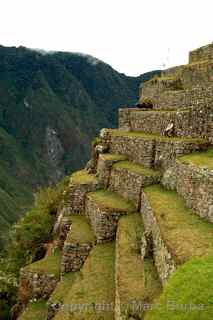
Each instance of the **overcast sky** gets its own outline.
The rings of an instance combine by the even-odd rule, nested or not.
[[[166,63],[166,67],[186,63],[188,56],[188,51],[209,43],[213,42],[213,0],[105,0],[0,0],[0,44],[7,46],[17,46],[21,45],[32,48],[41,48],[47,50],[55,50],[88,53],[106,62],[119,71],[129,75],[138,75],[145,72],[161,68]]]

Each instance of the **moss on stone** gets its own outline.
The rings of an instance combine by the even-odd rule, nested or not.
[[[94,174],[88,174],[86,170],[82,170],[78,171],[72,174],[71,179],[71,184],[80,184],[97,183],[98,181]]]
[[[111,210],[115,210],[127,212],[134,212],[135,210],[135,208],[132,202],[130,201],[128,201],[123,198],[118,194],[107,190],[100,190],[98,191],[89,193],[88,196],[94,200],[98,205],[104,208]]]
[[[157,176],[161,174],[156,170],[151,169],[147,168],[144,167],[144,166],[136,164],[132,162],[128,161],[121,161],[116,163],[112,166],[114,167],[112,168],[125,169],[129,171],[135,172],[137,174],[145,176]]]
[[[90,226],[89,222],[86,217],[77,215],[75,215],[71,217],[72,225],[71,223],[71,228],[69,232],[67,237],[66,242],[77,243],[86,243],[91,242],[89,243],[94,243],[95,240],[94,235]]]
[[[173,257],[177,263],[182,263],[187,261],[191,258],[197,256],[213,255],[213,225],[199,217],[186,207],[183,199],[175,192],[166,190],[158,185],[145,188],[144,191],[147,196],[158,222],[165,243],[168,247]]]
[[[61,253],[59,250],[56,250],[53,254],[35,262],[25,267],[25,270],[34,273],[39,273],[52,274],[56,276],[57,277],[59,277],[60,273],[60,269]]]
[[[166,320],[196,320],[200,319],[207,320],[211,320],[213,313],[213,257],[207,257],[203,258],[197,258],[193,259],[182,266],[175,272],[169,280],[160,298],[156,303],[156,308],[147,313],[144,320],[157,320],[161,319]]]
[[[57,320],[66,320],[70,319],[77,320],[83,319],[94,320],[114,320],[112,305],[114,302],[115,287],[114,286],[114,253],[115,255],[114,243],[100,244],[94,247],[86,261],[78,277],[74,283],[69,293],[64,300],[64,304],[65,308],[62,308],[57,314],[54,319]],[[101,306],[104,310],[99,309]]]
[[[119,221],[116,242],[116,267],[117,291],[119,295],[121,305],[123,305],[122,309],[122,313],[131,313],[132,301],[138,302],[139,303],[152,301],[155,297],[159,295],[161,288],[157,273],[153,266],[153,262],[148,258],[142,261],[140,251],[141,239],[143,232],[142,220],[139,214],[135,214],[122,217]],[[142,315],[142,310],[138,314]]]
[[[213,149],[209,149],[209,150],[202,152],[195,152],[188,155],[186,155],[178,159],[182,162],[188,163],[199,167],[206,167],[211,170],[213,170]]]
[[[116,136],[133,137],[140,137],[148,140],[152,140],[170,142],[182,142],[206,144],[208,143],[208,140],[199,138],[186,138],[170,137],[162,136],[154,134],[147,134],[142,132],[130,131],[124,131],[115,129],[111,129],[110,132],[112,136]]]
[[[49,299],[49,303],[63,303],[64,301],[64,300],[71,289],[74,282],[77,277],[78,277],[79,273],[77,272],[72,272],[68,273],[65,273],[65,274],[62,279],[58,284]]]
[[[29,303],[25,310],[18,319],[21,320],[45,320],[47,317],[47,308],[46,301],[40,300],[42,301],[32,302],[34,303]]]

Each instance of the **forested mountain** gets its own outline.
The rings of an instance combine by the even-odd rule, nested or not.
[[[147,73],[138,77],[129,77],[116,71],[107,64],[93,57],[87,55],[61,52],[47,53],[36,50],[30,50],[24,47],[6,47],[0,46],[0,228],[1,236],[5,236],[9,226],[19,217],[33,201],[33,192],[41,186],[56,182],[66,174],[83,166],[89,157],[89,149],[90,141],[102,127],[112,127],[116,125],[117,109],[121,106],[134,104],[137,100],[139,84],[153,76],[154,72]]]

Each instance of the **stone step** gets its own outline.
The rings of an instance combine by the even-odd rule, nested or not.
[[[46,320],[47,318],[47,306],[46,301],[40,300],[40,301],[29,303],[26,308],[23,312],[18,318],[18,320]]]
[[[80,270],[86,259],[95,242],[95,238],[89,223],[88,219],[84,216],[74,215],[70,217],[71,219],[71,223],[70,230],[65,241],[62,253],[61,266],[61,274],[68,273],[66,272],[76,271]]]
[[[117,227],[117,223],[120,217],[121,216],[126,214],[131,213],[136,211],[135,207],[131,201],[127,201],[118,194],[107,190],[99,190],[99,191],[88,193],[86,199],[85,213],[89,220],[96,238],[97,242],[100,243],[113,240],[115,237]]]
[[[213,120],[213,108],[211,112],[207,112],[206,107],[204,108],[195,107],[172,110],[160,110],[144,111],[138,108],[119,109],[119,130],[142,132],[149,134],[155,134],[164,136],[169,135],[176,137],[203,138],[207,137],[210,133],[211,129],[211,124]],[[168,130],[169,126],[173,129]]]
[[[144,312],[143,304],[150,303],[161,293],[161,286],[156,271],[150,257],[142,259],[140,251],[141,243],[141,239],[143,235],[143,229],[142,220],[139,214],[137,213],[132,215],[124,216],[119,220],[116,238],[116,258],[115,279],[116,287],[115,310],[115,320],[126,319],[127,315],[136,319],[141,319]]]
[[[136,208],[139,208],[140,204],[140,198],[143,187],[158,183],[160,181],[161,175],[159,171],[143,167],[142,165],[135,164],[129,161],[120,161],[112,165],[109,181],[109,187],[108,185],[109,190],[120,194],[123,198],[131,200],[135,203]]]
[[[191,152],[199,150],[205,150],[209,147],[209,143],[206,139],[190,138],[180,138],[174,137],[170,138],[157,135],[146,134],[141,132],[127,132],[119,130],[114,129],[108,130],[105,138],[104,143],[108,144],[110,154],[111,153],[127,156],[129,160],[142,165],[149,168],[155,167],[158,168],[167,168],[173,165],[175,161],[176,157],[191,153]]]
[[[77,320],[97,320],[101,319],[106,320],[114,320],[114,308],[115,290],[114,271],[115,249],[115,244],[113,243],[100,244],[94,247],[91,251],[78,277],[75,281],[70,291],[64,300],[64,305],[56,315],[54,319],[57,320],[70,320],[68,319]]]
[[[98,180],[94,174],[90,174],[85,170],[81,170],[72,174],[70,180],[69,186],[66,191],[64,195],[65,201],[64,199],[65,204],[63,210],[63,215],[71,215],[74,213],[78,213],[82,214],[84,212],[85,200],[86,193],[89,192],[97,190],[100,188],[100,184]]]
[[[190,154],[177,159],[173,168],[167,170],[164,175],[162,180],[162,184],[168,189],[175,189],[179,195],[181,195],[185,200],[188,207],[192,209],[201,217],[206,219],[213,224],[213,149],[209,149],[208,151],[202,152],[198,152]]]
[[[165,283],[168,278],[176,269],[180,265],[194,257],[213,255],[213,224],[203,220],[186,207],[183,199],[174,191],[168,191],[159,185],[156,185],[145,188],[142,194],[141,205],[141,215],[142,213],[147,238],[152,240],[154,257],[159,276],[163,284]]]
[[[51,255],[46,257],[27,266],[21,269],[20,274],[20,288],[21,288],[19,297],[20,301],[28,301],[31,299],[41,299],[39,298],[47,299],[51,295],[55,288],[60,278],[60,274],[61,252],[57,249]]]

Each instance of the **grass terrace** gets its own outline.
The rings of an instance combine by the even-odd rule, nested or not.
[[[154,186],[151,186],[144,189],[145,193],[147,196],[150,204],[157,219],[164,241],[173,257],[179,265],[187,261],[192,257],[201,256],[213,255],[213,224],[203,220],[186,207],[183,199],[175,192],[165,190],[159,184]]]
[[[141,238],[143,233],[142,219],[138,213],[126,216],[124,216],[119,221],[116,242],[116,271],[117,287],[116,289],[119,295],[121,304],[125,306],[122,310],[123,313],[127,312],[131,310],[131,305],[133,300],[139,302],[149,302],[160,293],[161,288],[160,283],[157,277],[157,273],[153,266],[151,259],[146,259],[142,261],[140,253]],[[142,316],[142,312],[138,312],[138,315]]]
[[[97,203],[100,207],[105,208],[111,210],[115,210],[127,212],[133,212],[135,211],[135,207],[131,201],[128,201],[126,200],[116,193],[106,190],[99,190],[99,191],[88,193],[88,196]]]
[[[60,273],[60,269],[61,253],[59,250],[56,250],[55,253],[42,259],[35,262],[25,267],[26,272],[27,271],[40,273],[53,274],[57,277],[59,277]]]
[[[122,161],[127,159],[127,157],[123,155],[119,155],[107,153],[103,154],[101,154],[101,157],[106,161]]]
[[[154,140],[170,142],[181,142],[192,143],[209,144],[208,140],[199,138],[185,138],[171,137],[167,137],[154,134],[147,134],[142,132],[130,131],[124,131],[116,129],[110,129],[110,132],[112,136],[117,136],[136,137],[140,137],[149,140]]]
[[[113,168],[124,169],[128,170],[140,175],[147,176],[158,176],[161,174],[157,171],[152,169],[146,168],[141,165],[136,164],[130,161],[122,161],[115,163],[113,166]]]
[[[213,149],[209,149],[209,150],[202,152],[195,152],[191,154],[183,156],[184,157],[179,158],[180,161],[186,163],[194,165],[200,167],[206,167],[210,170],[213,170]]]
[[[46,301],[36,301],[38,302],[29,303],[26,309],[25,310],[18,319],[21,320],[45,320],[47,317],[47,308]]]
[[[64,308],[59,311],[54,319],[57,320],[80,320],[84,319],[91,320],[113,320],[114,318],[113,309],[115,288],[114,285],[114,264],[115,252],[114,243],[100,244],[94,247],[86,261],[77,279],[74,283],[69,293],[64,300],[64,306],[68,306],[68,308]],[[100,309],[104,307],[104,310]]]
[[[98,181],[94,174],[88,174],[86,170],[81,170],[76,172],[71,175],[71,183],[76,184],[82,184],[97,183]]]
[[[77,243],[86,243],[91,242],[89,243],[94,243],[95,240],[94,235],[91,228],[89,223],[86,217],[77,215],[75,215],[71,217],[71,221],[72,221],[70,232],[69,232],[67,237],[66,242]]]
[[[213,310],[213,257],[206,257],[204,258],[197,258],[193,259],[182,266],[176,271],[168,281],[163,293],[158,302],[158,307],[148,312],[144,320],[172,320],[170,319],[179,320],[212,320]]]
[[[65,273],[65,274],[60,282],[59,282],[51,296],[50,295],[49,302],[52,303],[63,303],[64,301],[64,300],[71,289],[73,284],[75,280],[79,275],[79,273],[77,272],[72,272],[68,273]]]

